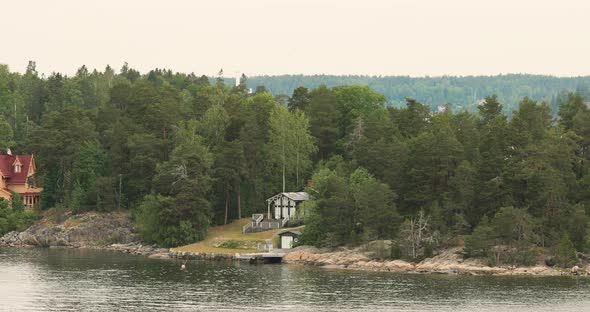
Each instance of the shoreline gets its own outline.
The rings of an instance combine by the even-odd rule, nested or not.
[[[370,259],[363,255],[357,253],[344,251],[330,251],[320,250],[314,247],[303,246],[294,249],[285,255],[281,264],[304,266],[313,266],[330,270],[386,272],[406,274],[490,276],[542,276],[546,277],[557,276],[590,276],[590,266],[581,269],[576,273],[572,273],[570,269],[554,268],[543,265],[519,267],[492,267],[479,263],[480,259],[468,259],[464,261],[456,262],[440,259],[440,255],[426,259],[418,263],[412,263],[401,260],[380,260]],[[243,257],[248,253],[201,253],[176,251],[171,248],[159,248],[138,243],[131,243],[127,244],[115,244],[104,246],[54,246],[16,245],[0,244],[0,248],[53,248],[76,249],[88,249],[110,251],[142,256],[154,259],[185,260],[194,261],[232,261],[240,262],[249,261],[248,257]],[[449,253],[455,253],[458,248],[452,248],[442,252],[443,257],[448,257]]]
[[[401,260],[378,260],[372,259],[357,251],[348,250],[334,251],[328,251],[306,246],[302,246],[294,249],[283,258],[283,263],[316,266],[328,269],[387,272],[410,274],[470,275],[477,276],[590,276],[590,266],[579,268],[575,273],[570,269],[551,267],[542,264],[518,267],[512,266],[487,266],[482,259],[463,259],[459,256],[462,247],[456,247],[443,250],[437,255],[417,263],[413,263]]]
[[[220,250],[194,249],[195,251],[181,251],[174,248],[160,248],[156,245],[143,243],[134,230],[129,212],[119,212],[101,213],[91,212],[75,215],[69,213],[61,215],[52,210],[45,212],[44,217],[23,232],[9,232],[0,238],[0,247],[32,248],[82,248],[113,251],[162,259],[220,261],[248,261],[252,263],[264,262],[260,252],[234,249]],[[537,259],[537,265],[525,267],[504,266],[496,267],[489,266],[485,259],[463,259],[462,246],[438,250],[436,255],[417,263],[413,263],[401,260],[390,260],[391,241],[373,241],[354,248],[321,249],[308,246],[303,246],[279,251],[285,255],[280,259],[274,259],[286,264],[309,265],[331,269],[393,272],[413,274],[509,275],[527,275],[556,276],[576,274],[569,268],[558,268],[546,266],[542,259]],[[577,269],[577,275],[590,275],[590,266],[586,262]],[[224,229],[218,236],[227,238],[228,229]],[[236,230],[241,230],[241,226],[236,226]]]
[[[169,258],[169,248],[159,248],[152,245],[146,245],[139,243],[118,244],[104,245],[55,245],[45,246],[26,244],[7,244],[0,242],[0,248],[19,248],[25,249],[34,248],[67,249],[83,249],[96,250],[111,251],[135,255],[145,256],[151,258]]]

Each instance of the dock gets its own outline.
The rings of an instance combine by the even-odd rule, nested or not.
[[[276,249],[270,252],[259,253],[241,254],[236,254],[236,259],[244,261],[248,261],[251,263],[266,263],[264,264],[273,263],[281,263],[282,259],[287,253],[287,252],[280,249]]]

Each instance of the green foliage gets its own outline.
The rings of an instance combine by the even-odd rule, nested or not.
[[[25,206],[25,205],[21,197],[18,193],[12,192],[11,195],[11,205],[13,210],[18,212],[22,212],[24,210]]]
[[[137,216],[137,223],[144,238],[165,246],[177,246],[204,239],[211,219],[210,203],[206,198],[211,182],[209,172],[212,162],[212,156],[200,136],[196,134],[197,129],[196,122],[189,122],[178,125],[176,145],[170,156],[169,160],[158,165],[157,172],[153,182],[156,194],[146,196],[138,208]]]
[[[402,258],[402,250],[397,242],[394,242],[391,247],[391,256],[390,256],[392,260],[397,260]]]
[[[39,217],[34,211],[28,210],[18,209],[14,209],[10,208],[10,203],[6,200],[0,197],[0,237],[7,233],[11,231],[24,231],[34,223]]]
[[[568,268],[576,264],[578,261],[575,248],[572,242],[567,234],[564,234],[556,247],[554,254],[554,260],[557,265],[564,268]]]
[[[0,146],[5,147],[9,147],[14,145],[13,137],[14,135],[12,127],[10,125],[2,115],[0,115]]]
[[[226,248],[233,249],[239,248],[240,244],[240,242],[235,240],[227,240],[229,241],[225,241],[218,246],[218,247],[222,248]]]
[[[526,96],[531,96],[538,100],[546,99],[551,102],[553,108],[556,113],[560,102],[567,100],[567,92],[582,91],[579,87],[590,85],[590,77],[579,77],[565,78],[536,75],[510,74],[495,76],[471,76],[455,77],[451,76],[433,77],[381,76],[369,76],[349,75],[345,76],[323,75],[292,75],[270,76],[255,76],[249,77],[248,86],[252,88],[258,85],[264,85],[277,94],[291,94],[295,88],[302,86],[309,89],[313,89],[323,84],[330,87],[353,85],[369,86],[376,92],[383,94],[387,99],[390,105],[398,107],[403,106],[406,98],[411,97],[421,102],[429,104],[429,109],[436,110],[437,106],[444,105],[450,103],[454,111],[464,111],[477,112],[481,100],[490,95],[497,94],[497,98],[502,104],[503,112],[508,114],[517,108],[519,101]]]
[[[326,246],[336,246],[344,244],[358,244],[372,240],[389,239],[395,237],[400,221],[395,204],[395,195],[388,186],[380,182],[365,169],[361,167],[352,172],[349,176],[342,176],[343,173],[327,168],[322,168],[313,176],[314,186],[310,191],[316,194],[313,200],[306,204],[305,220],[306,230],[301,239],[302,243]]]
[[[229,87],[221,75],[216,79],[155,68],[144,75],[126,65],[118,72],[107,66],[103,71],[91,71],[83,65],[73,77],[57,73],[41,77],[32,61],[24,74],[10,72],[7,66],[0,65],[0,150],[10,146],[14,153],[35,155],[38,176],[28,182],[43,187],[42,206],[74,211],[132,209],[144,239],[172,246],[204,238],[210,222],[223,223],[264,210],[264,200],[280,191],[300,191],[311,176],[315,186],[306,190],[314,197],[305,206],[306,230],[301,243],[329,246],[354,245],[377,239],[395,239],[403,257],[408,256],[408,226],[423,213],[429,221],[429,232],[438,243],[414,242],[412,259],[427,256],[437,248],[465,240],[467,256],[489,257],[496,263],[524,263],[534,258],[535,247],[555,248],[563,232],[568,234],[578,251],[590,245],[588,221],[590,201],[590,110],[583,104],[590,99],[587,90],[576,86],[590,83],[589,78],[559,78],[523,75],[507,75],[499,77],[437,77],[433,78],[333,76],[242,77],[238,87]],[[260,86],[254,94],[248,94],[248,88]],[[8,218],[2,218],[2,228],[8,228]]]
[[[491,264],[531,265],[536,261],[537,253],[534,246],[535,238],[533,232],[534,223],[531,216],[523,209],[511,207],[503,207],[495,214],[494,218],[489,222],[486,216],[478,224],[473,233],[465,238],[465,245],[464,252],[466,257],[488,257]]]
[[[147,195],[142,202],[137,208],[134,214],[135,219],[135,223],[139,233],[144,240],[154,242],[162,243],[165,239],[162,234],[160,219],[160,213],[164,206],[172,205],[172,200],[171,198],[158,195]]]
[[[531,217],[525,210],[512,207],[502,207],[495,215],[491,222],[491,226],[497,239],[498,239],[500,243],[509,244],[518,241],[532,240],[532,222]]]
[[[494,245],[495,241],[495,234],[493,229],[490,225],[487,217],[484,217],[471,234],[465,238],[465,245],[464,252],[467,257],[485,257],[488,255],[490,248]]]

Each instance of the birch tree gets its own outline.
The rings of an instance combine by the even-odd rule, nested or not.
[[[304,113],[299,111],[289,112],[286,106],[277,104],[272,109],[270,115],[270,139],[269,143],[271,156],[270,161],[282,169],[282,191],[286,191],[287,176],[294,174],[296,177],[296,185],[299,186],[300,171],[307,169],[311,166],[311,154],[316,151],[312,136],[309,129],[309,120]]]

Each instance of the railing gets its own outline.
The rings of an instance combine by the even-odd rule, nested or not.
[[[253,214],[252,217],[252,221],[247,224],[243,226],[242,232],[246,234],[248,230],[251,229],[259,227],[264,218],[264,214]]]
[[[247,224],[243,226],[243,231],[241,232],[246,233],[247,233],[247,230],[251,228],[252,228],[253,222],[251,222],[247,223]]]
[[[258,226],[263,219],[264,218],[264,214],[254,214],[253,217],[255,224],[255,226]]]

